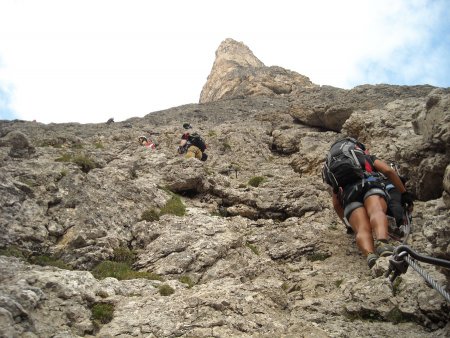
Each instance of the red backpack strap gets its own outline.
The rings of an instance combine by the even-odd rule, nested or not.
[[[366,157],[364,165],[365,167],[365,171],[369,173],[372,173],[374,168],[373,167],[369,161],[368,161]]]

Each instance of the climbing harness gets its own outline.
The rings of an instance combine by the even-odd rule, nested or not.
[[[450,269],[450,261],[433,257],[422,255],[414,251],[407,245],[401,245],[396,247],[393,256],[389,260],[389,268],[384,277],[389,277],[392,286],[396,278],[407,271],[408,266],[410,266],[417,272],[437,291],[450,303],[450,294],[431,277],[415,260],[435,265]]]

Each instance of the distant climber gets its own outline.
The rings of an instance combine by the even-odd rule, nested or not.
[[[156,149],[156,144],[150,139],[145,136],[140,136],[138,139],[140,144],[143,146],[144,146],[153,150]]]
[[[333,143],[326,157],[322,172],[324,181],[332,187],[332,200],[335,211],[342,220],[349,223],[355,233],[357,246],[366,257],[369,268],[374,266],[378,258],[392,255],[394,248],[388,241],[388,221],[386,216],[388,196],[383,179],[380,173],[384,174],[392,183],[401,195],[401,201],[402,205],[408,206],[408,210],[412,212],[413,202],[412,195],[406,191],[404,184],[393,168],[373,155],[369,155],[364,144],[348,136]]]
[[[201,136],[196,132],[192,133],[184,132],[181,138],[180,144],[178,148],[178,154],[185,154],[185,158],[191,158],[193,157],[202,161],[207,161],[208,155],[204,152],[207,148],[205,142]],[[193,127],[188,123],[184,123],[183,128],[187,130]]]

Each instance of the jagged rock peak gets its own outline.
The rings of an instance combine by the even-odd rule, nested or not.
[[[253,53],[248,46],[241,42],[236,41],[230,38],[227,38],[221,43],[216,52],[216,59],[215,63],[224,62],[233,62],[243,67],[265,67],[264,63],[259,60]]]
[[[201,93],[199,103],[211,102],[223,99],[241,98],[251,96],[269,95],[267,96],[285,95],[289,94],[297,87],[316,87],[308,78],[304,76],[277,66],[267,67],[253,53],[246,45],[229,38],[221,43],[216,52],[216,57],[211,71]]]

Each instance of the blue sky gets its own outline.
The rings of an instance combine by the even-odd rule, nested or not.
[[[247,45],[266,66],[279,66],[307,76],[316,84],[334,86],[348,89],[358,85],[384,83],[403,85],[429,84],[439,87],[450,87],[450,8],[448,0],[348,0],[344,1],[324,0],[306,1],[280,0],[276,2],[265,0],[228,0],[224,2],[205,0],[167,0],[158,2],[142,0],[0,0],[0,119],[13,119],[36,120],[40,122],[103,122],[112,117],[117,121],[180,105],[197,102],[212,67],[217,47],[225,38],[232,38]]]

